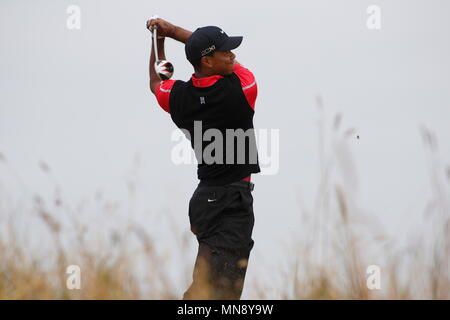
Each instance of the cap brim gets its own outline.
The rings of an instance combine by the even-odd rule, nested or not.
[[[241,36],[235,36],[233,37],[229,37],[227,41],[219,48],[216,50],[221,51],[226,51],[236,49],[242,43],[243,37]]]

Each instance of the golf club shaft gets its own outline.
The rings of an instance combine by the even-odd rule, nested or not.
[[[159,61],[158,53],[157,42],[157,25],[155,25],[153,29],[153,36],[152,34],[154,46],[155,57],[155,61]]]

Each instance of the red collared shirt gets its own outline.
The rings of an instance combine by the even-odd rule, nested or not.
[[[252,72],[240,64],[236,63],[234,65],[233,72],[239,77],[244,94],[251,108],[254,110],[257,96],[257,86],[255,78]],[[157,85],[155,94],[158,102],[162,109],[169,113],[170,113],[170,94],[173,86],[176,80],[166,80],[161,82]],[[224,77],[220,75],[215,75],[203,78],[196,78],[192,73],[191,79],[194,86],[199,87],[206,87],[214,85],[219,80]],[[251,180],[251,176],[241,179],[250,182]]]

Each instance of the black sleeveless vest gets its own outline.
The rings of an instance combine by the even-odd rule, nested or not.
[[[198,162],[197,174],[199,179],[208,185],[214,186],[227,184],[238,181],[252,173],[260,173],[253,123],[254,110],[250,106],[243,92],[240,80],[236,74],[232,73],[216,81],[211,87],[197,87],[192,84],[192,78],[187,82],[178,80],[174,83],[170,96],[170,114],[177,127],[183,130],[190,141]],[[216,138],[219,132],[223,138]],[[234,136],[240,134],[239,139]],[[210,161],[212,156],[214,161]]]

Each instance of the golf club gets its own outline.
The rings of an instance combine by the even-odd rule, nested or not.
[[[167,80],[171,78],[173,74],[174,70],[173,64],[170,62],[166,60],[159,60],[158,54],[157,41],[158,37],[157,36],[157,31],[158,27],[159,26],[155,25],[152,32],[152,36],[155,54],[155,61],[154,68],[156,73],[161,80]],[[155,15],[150,19],[157,19],[158,17],[159,16]]]

